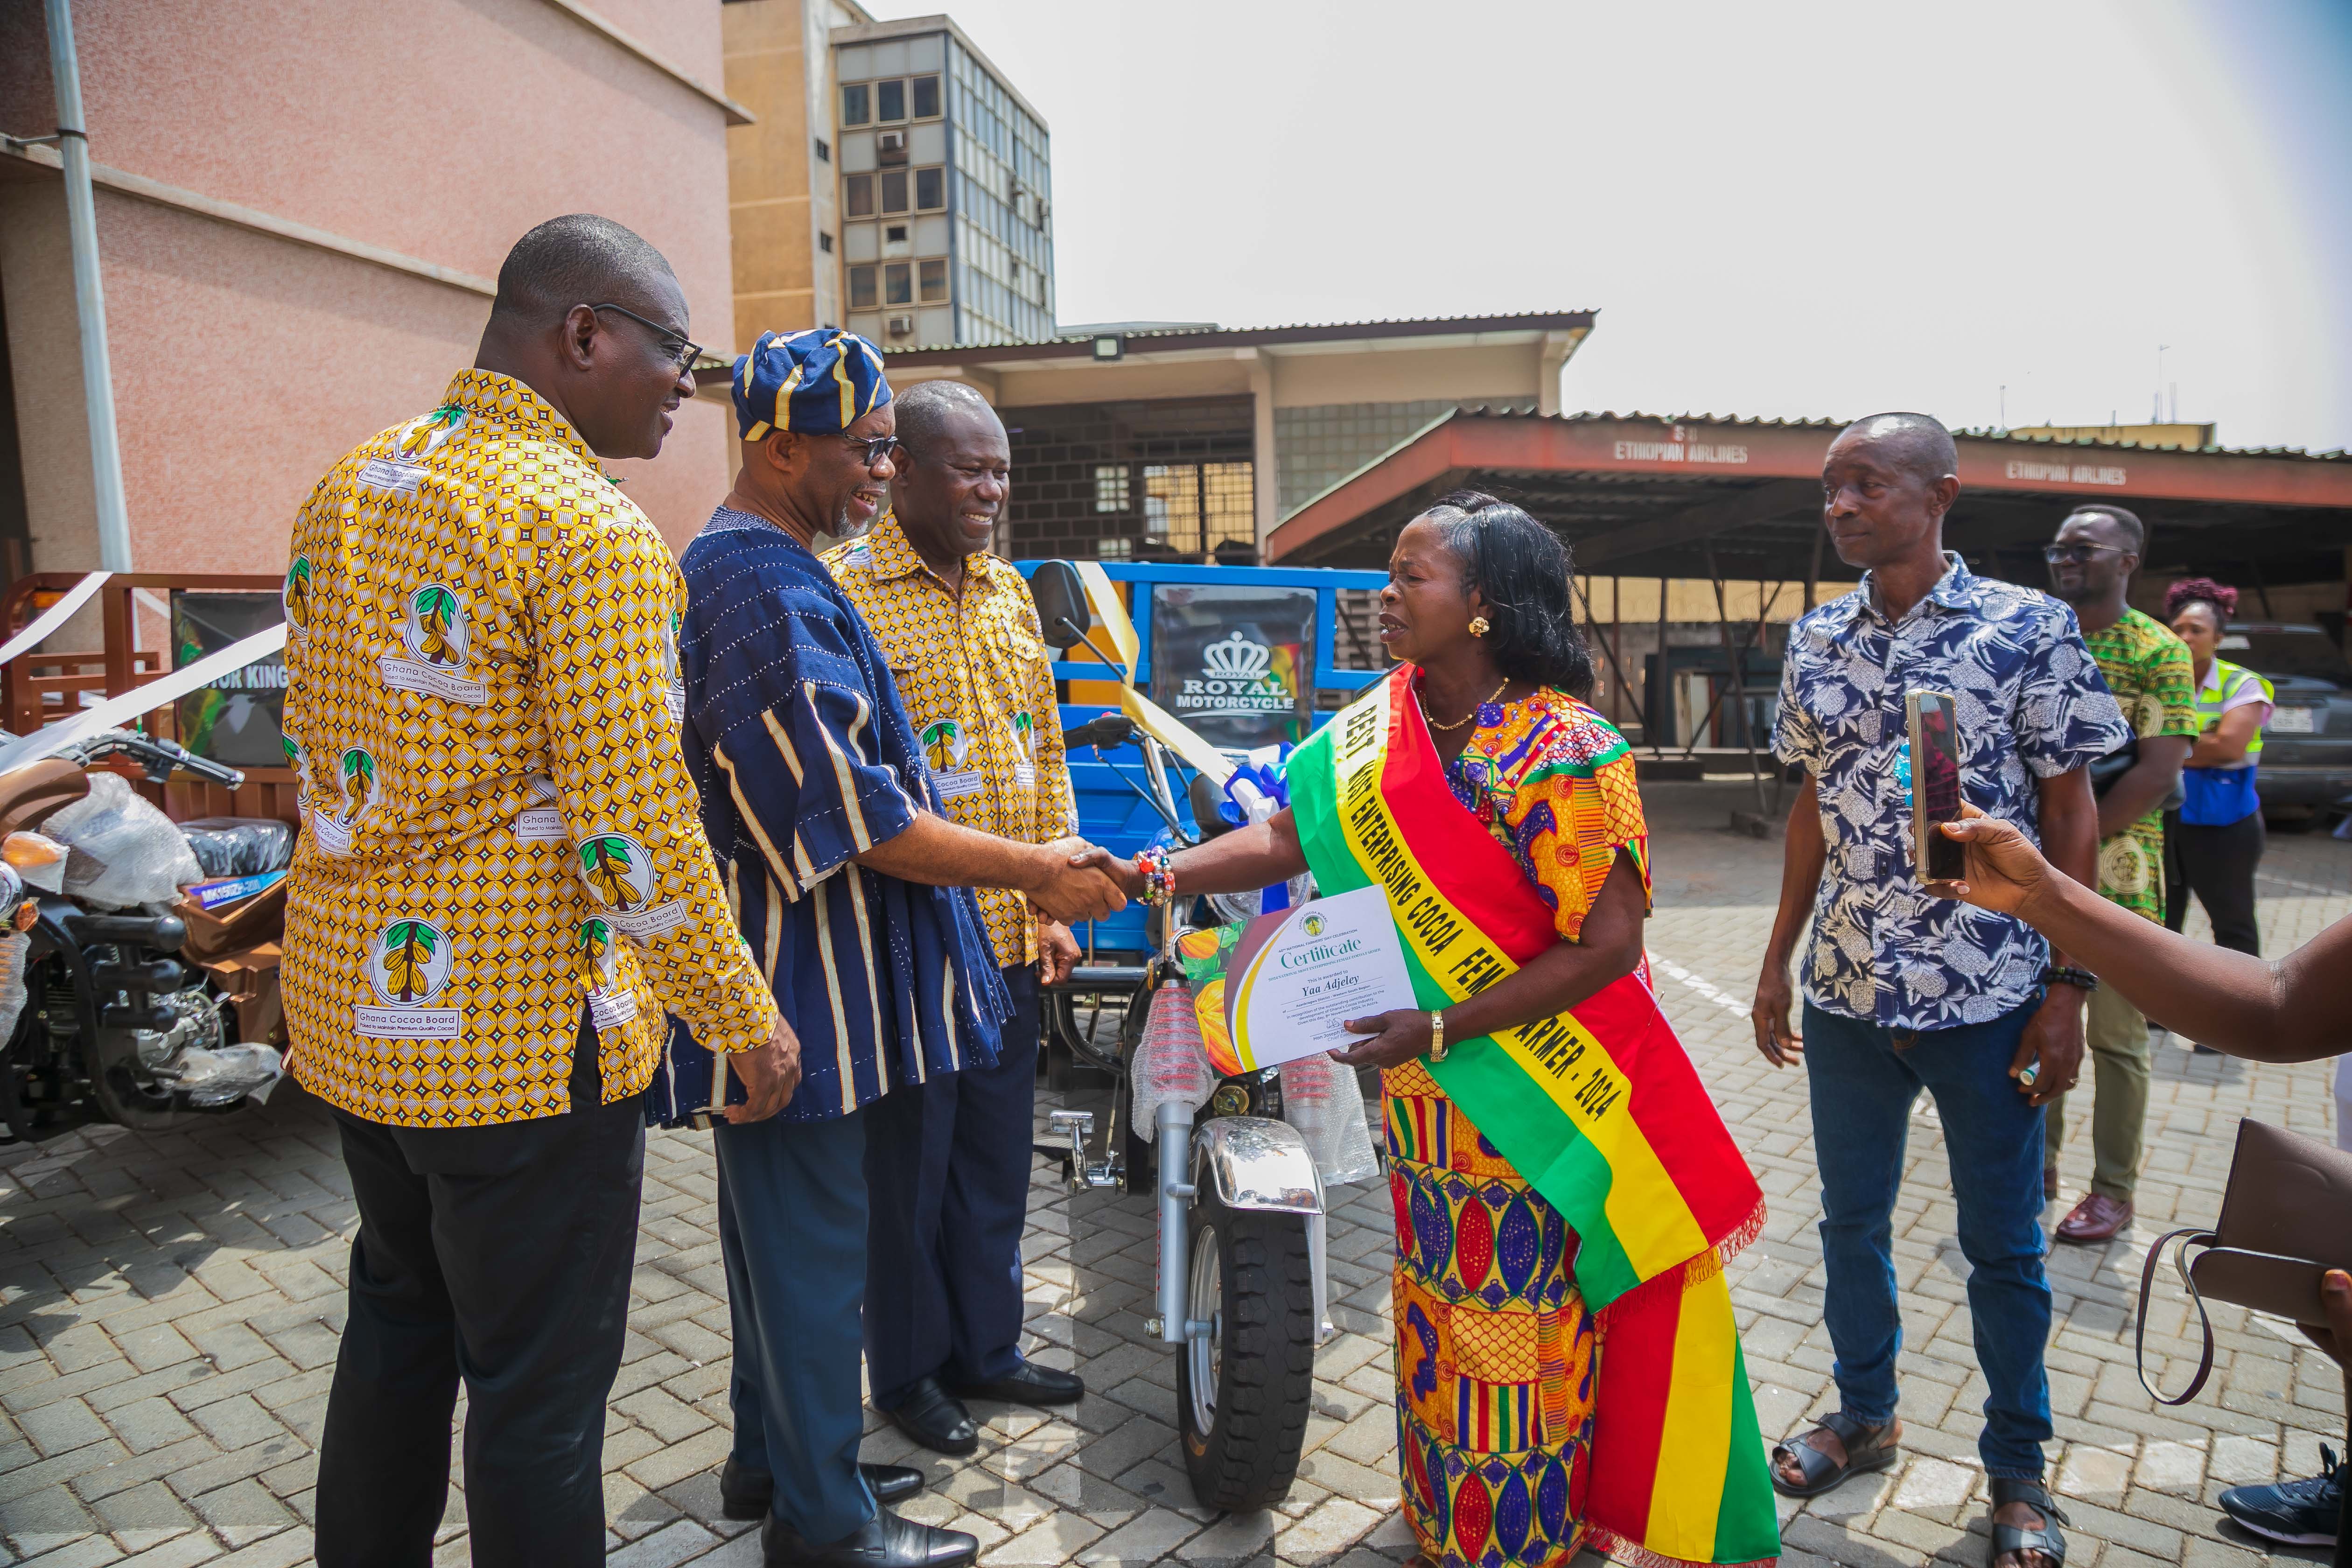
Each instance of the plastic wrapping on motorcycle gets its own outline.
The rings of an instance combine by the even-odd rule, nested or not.
[[[214,879],[254,876],[291,867],[296,835],[291,826],[276,818],[236,817],[205,817],[178,824],[205,876]]]
[[[26,886],[51,893],[61,893],[69,853],[65,846],[42,834],[28,830],[9,831],[0,842],[0,863],[4,863]]]
[[[1323,1210],[1322,1184],[1314,1160],[1297,1129],[1282,1121],[1260,1117],[1216,1117],[1194,1129],[1195,1185],[1206,1178],[1213,1182],[1220,1201],[1232,1209],[1320,1214]]]
[[[28,996],[26,979],[30,936],[9,930],[0,937],[0,1043],[12,1037]]]
[[[184,834],[163,811],[141,796],[121,774],[98,771],[88,775],[89,796],[52,814],[42,829],[70,850],[63,890],[68,896],[99,907],[129,908],[173,900],[183,887],[202,879],[204,873]]]
[[[1132,1128],[1146,1143],[1156,1141],[1157,1109],[1164,1102],[1182,1102],[1196,1115],[1216,1089],[1217,1078],[1203,1042],[1191,998],[1180,981],[1169,980],[1160,986],[1129,1067]]]
[[[1367,1182],[1380,1171],[1370,1141],[1363,1100],[1354,1069],[1321,1053],[1281,1063],[1282,1119],[1298,1130],[1326,1186]]]

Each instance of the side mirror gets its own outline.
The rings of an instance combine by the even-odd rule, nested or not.
[[[1055,648],[1066,651],[1084,642],[1093,622],[1082,582],[1075,566],[1067,560],[1050,560],[1040,564],[1030,579],[1030,588],[1038,612],[1044,641]]]

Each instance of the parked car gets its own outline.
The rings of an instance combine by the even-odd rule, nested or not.
[[[2352,795],[2352,668],[2333,639],[2315,624],[2231,622],[2220,644],[2221,656],[2269,679],[2275,689],[2276,702],[2265,728],[2256,788],[2267,816],[2306,820]]]

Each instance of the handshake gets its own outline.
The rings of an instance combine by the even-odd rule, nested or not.
[[[1140,885],[1129,864],[1076,836],[1039,847],[1036,853],[1034,879],[1021,889],[1035,908],[1053,920],[1066,923],[1102,919],[1119,910]]]

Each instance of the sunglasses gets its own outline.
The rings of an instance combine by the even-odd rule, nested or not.
[[[668,350],[673,368],[681,373],[688,369],[700,356],[702,351],[699,345],[625,307],[608,302],[587,305],[592,311],[614,311],[639,323],[656,335]]]
[[[2077,543],[2070,544],[2053,544],[2043,546],[2042,552],[2046,563],[2053,565],[2063,563],[2084,564],[2095,555],[2100,553],[2125,553],[2120,547]]]
[[[844,439],[850,447],[861,455],[863,465],[869,469],[877,466],[900,448],[900,444],[894,434],[865,438],[845,437]]]

